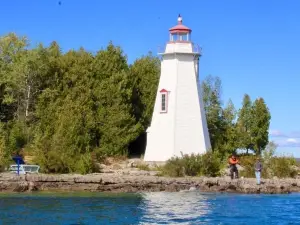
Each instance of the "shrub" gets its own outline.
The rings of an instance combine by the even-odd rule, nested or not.
[[[187,175],[188,176],[195,176],[200,174],[201,173],[201,169],[203,158],[202,160],[202,155],[196,154],[198,155],[194,154],[189,155],[185,154],[186,155],[182,155],[181,162],[182,160],[181,164],[183,169],[183,174]]]
[[[43,152],[39,151],[37,157],[35,157],[34,162],[39,165],[41,166],[41,172],[48,173],[76,173],[85,174],[93,172],[99,172],[99,167],[98,167],[95,159],[94,158],[92,153],[87,153],[74,156],[73,157],[65,153],[59,153],[61,152],[50,150],[52,151]]]
[[[192,176],[201,176],[201,175],[214,177],[219,175],[223,164],[218,154],[212,152],[208,152],[208,153],[200,155],[201,154],[182,155],[182,157],[174,157],[168,160],[165,165],[161,167],[162,175],[165,175],[173,177]]]
[[[1,172],[5,171],[10,164],[14,163],[11,156],[21,153],[21,151],[25,145],[27,141],[26,137],[26,133],[25,124],[21,122],[10,122],[5,124],[0,122],[0,172]]]
[[[254,166],[257,157],[254,155],[244,155],[239,157],[240,164],[243,168],[242,172],[241,170],[240,172],[240,176],[252,178],[255,177],[255,173]]]
[[[172,157],[172,158],[168,160],[164,166],[160,167],[161,173],[161,175],[165,175],[173,177],[180,177],[184,176],[184,172],[183,161],[181,158],[177,157]]]
[[[203,155],[202,156],[202,160],[201,175],[203,175],[213,177],[219,176],[221,170],[224,165],[218,152],[209,152]]]
[[[297,175],[296,162],[296,161],[293,157],[289,157],[285,156],[277,157],[271,156],[273,157],[264,158],[260,161],[263,163],[262,177],[265,178],[274,178],[272,177],[276,176],[279,178],[294,177]],[[246,177],[252,178],[255,177],[255,172],[254,167],[256,160],[257,156],[253,155],[249,155],[245,156],[241,156],[240,159],[240,164],[243,168],[244,170],[240,172],[240,175]]]
[[[274,176],[276,176],[280,178],[290,177],[294,177],[297,175],[297,171],[295,168],[296,164],[296,160],[292,157],[288,157],[284,156],[285,157],[274,157],[270,160],[270,164],[268,165],[270,168],[271,172],[272,173],[267,175],[271,178]]]

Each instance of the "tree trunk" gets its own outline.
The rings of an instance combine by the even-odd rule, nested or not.
[[[28,85],[27,92],[26,107],[25,112],[25,116],[26,120],[29,114],[29,110],[30,98],[31,87],[32,86]]]

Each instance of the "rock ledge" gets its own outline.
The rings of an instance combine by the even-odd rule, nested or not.
[[[281,193],[300,192],[300,179],[263,179],[261,185],[256,185],[255,179],[251,178],[232,180],[227,177],[207,178],[209,177],[194,177],[174,178],[157,176],[150,173],[143,173],[141,170],[141,173],[136,172],[127,174],[113,173],[101,173],[84,175],[70,174],[57,175],[39,174],[30,174],[17,176],[16,174],[8,173],[0,173],[0,192],[16,192],[39,191],[81,191],[104,192],[144,192],[170,191],[170,192],[186,190],[192,190],[196,189],[205,192],[223,192],[246,193],[263,193],[274,194]]]

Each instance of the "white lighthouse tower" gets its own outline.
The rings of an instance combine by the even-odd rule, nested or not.
[[[181,153],[186,154],[200,154],[204,153],[211,148],[207,125],[206,117],[202,100],[198,75],[198,64],[201,53],[199,48],[191,42],[191,29],[183,25],[181,16],[179,15],[178,20],[178,24],[170,29],[170,39],[166,46],[165,51],[162,53],[161,74],[156,97],[154,109],[152,117],[151,125],[147,130],[147,144],[144,159],[144,161],[159,162],[163,162],[174,156],[181,156]]]

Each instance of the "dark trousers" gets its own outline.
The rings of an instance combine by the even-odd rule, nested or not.
[[[234,172],[235,174],[235,178],[239,178],[238,177],[238,170],[236,165],[234,164],[232,165],[230,165],[230,171],[231,179],[233,179],[234,177]]]

